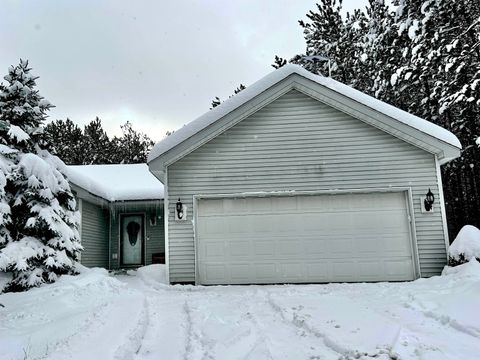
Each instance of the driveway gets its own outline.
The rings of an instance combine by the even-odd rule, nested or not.
[[[406,283],[201,287],[189,286],[169,286],[162,283],[160,267],[152,266],[115,277],[100,269],[85,270],[77,277],[64,277],[56,283],[23,293],[0,295],[0,302],[6,306],[0,309],[0,359],[245,359],[477,359],[480,352],[480,264],[472,262],[449,271],[448,275]]]

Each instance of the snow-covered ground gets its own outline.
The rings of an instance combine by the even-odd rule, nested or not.
[[[446,270],[443,276],[406,283],[346,284],[292,286],[249,286],[215,287],[169,286],[162,284],[165,280],[162,265],[154,265],[122,275],[112,276],[102,269],[83,270],[77,277],[64,276],[56,283],[22,293],[0,295],[0,333],[0,359],[370,359],[479,359],[480,350],[480,264],[473,260],[467,264]]]

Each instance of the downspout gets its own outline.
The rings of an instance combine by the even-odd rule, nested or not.
[[[108,234],[109,244],[109,258],[108,262],[109,270],[111,270],[111,262],[112,254],[111,250],[112,246],[111,232],[112,224],[112,217],[111,213],[112,211],[112,207],[110,203],[109,204],[109,230]]]
[[[164,238],[165,254],[166,276],[169,285],[171,283],[170,276],[170,265],[169,238],[168,234],[169,230],[169,211],[168,188],[168,169],[169,168],[165,167],[164,172]]]
[[[445,203],[443,188],[443,184],[440,165],[439,161],[437,156],[435,154],[435,162],[437,182],[439,196],[440,208],[443,230],[445,245],[447,261],[448,263],[448,250],[450,245],[449,238],[447,221]]]
[[[82,231],[83,213],[83,203],[81,198],[78,198],[78,210],[80,214],[80,218],[79,227],[78,232],[79,230],[80,244],[82,244]],[[81,261],[82,253],[80,250],[78,257],[78,261],[81,265]]]

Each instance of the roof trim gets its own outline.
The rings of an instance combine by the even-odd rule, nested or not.
[[[299,66],[290,64],[272,72],[238,94],[186,125],[155,145],[148,157],[149,164],[157,159],[164,166],[171,164],[245,118],[290,90],[295,89],[300,91],[365,122],[429,152],[436,154],[443,163],[459,156],[461,145],[457,137],[448,130],[392,106],[332,79],[313,74]],[[334,97],[344,100],[349,100],[349,104],[344,106]],[[219,120],[227,118],[225,126],[218,126]],[[204,135],[199,139],[195,139],[200,132]],[[213,129],[209,134],[207,128]],[[183,148],[176,152],[177,147]],[[155,165],[156,171],[161,170]],[[232,121],[232,117],[237,120]]]

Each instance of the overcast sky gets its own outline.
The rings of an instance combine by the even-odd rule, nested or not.
[[[299,0],[271,0],[135,1],[131,0],[33,1],[0,0],[0,75],[5,76],[9,65],[18,63],[19,58],[28,59],[36,75],[41,76],[38,82],[40,93],[57,107],[50,112],[50,119],[69,118],[81,126],[99,115],[109,135],[120,134],[120,125],[130,120],[135,129],[145,132],[154,140],[160,140],[167,130],[175,130],[208,110],[214,97],[227,98],[240,83],[249,85],[272,70],[271,64],[276,54],[288,58],[305,50],[305,43],[297,20],[304,19],[308,10],[315,8],[315,1]],[[344,8],[348,10],[365,5],[367,0],[344,0]]]

